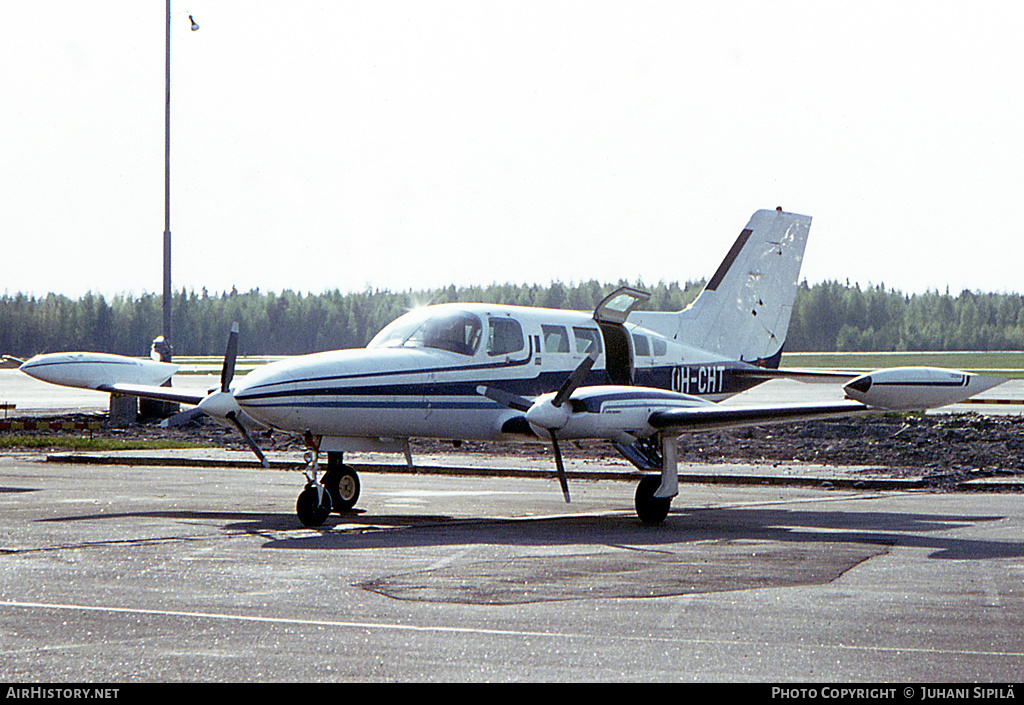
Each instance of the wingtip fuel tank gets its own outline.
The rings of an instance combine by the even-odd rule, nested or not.
[[[924,367],[898,367],[878,370],[859,376],[845,385],[844,390],[850,398],[873,407],[896,411],[931,409],[962,402],[982,392],[1002,384],[1007,379],[981,375],[955,370]]]
[[[179,369],[178,365],[142,358],[135,358],[105,353],[85,352],[57,352],[38,355],[23,363],[19,369],[26,374],[42,381],[58,385],[89,389],[95,389],[114,382],[127,384],[160,385],[167,381]]]

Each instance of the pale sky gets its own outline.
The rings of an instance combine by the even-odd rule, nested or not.
[[[449,285],[635,280],[678,281],[710,276],[754,209],[780,207],[814,217],[802,273],[811,283],[833,278],[918,292],[927,290],[1024,292],[1020,211],[1024,186],[1024,100],[1020,86],[1024,2],[744,2],[511,0],[506,2],[193,0],[172,3],[172,185],[173,281],[175,290],[358,291],[368,286],[400,291]],[[162,283],[165,4],[160,0],[0,0],[0,293],[160,293]],[[190,13],[201,29],[189,31]]]

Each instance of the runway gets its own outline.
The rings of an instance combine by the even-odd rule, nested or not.
[[[293,515],[300,482],[296,473],[244,469],[63,465],[22,455],[0,457],[0,676],[7,682],[284,681],[514,681],[994,682],[1018,680],[1024,666],[1024,505],[1019,494],[842,491],[785,487],[682,486],[666,524],[653,528],[640,525],[632,510],[632,482],[574,481],[572,505],[565,505],[550,479],[393,474],[366,475],[358,512],[332,516],[321,530],[299,528]]]

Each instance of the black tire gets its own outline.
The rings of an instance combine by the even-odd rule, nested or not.
[[[359,498],[361,486],[358,475],[354,469],[346,465],[330,467],[324,477],[323,484],[331,496],[332,508],[335,513],[341,513],[351,510],[356,504]]]
[[[331,512],[332,504],[330,493],[325,491],[319,501],[317,487],[308,485],[299,495],[296,505],[296,512],[301,523],[307,527],[317,527],[323,524]]]
[[[642,478],[637,488],[635,496],[635,507],[638,516],[643,523],[649,525],[658,525],[665,520],[669,512],[671,504],[671,498],[657,498],[653,496],[661,484],[661,477],[654,475],[649,475]]]

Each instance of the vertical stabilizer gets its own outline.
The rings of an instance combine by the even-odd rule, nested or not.
[[[687,345],[721,355],[726,358],[777,367],[789,324],[801,265],[811,220],[809,216],[788,213],[778,209],[756,211],[697,299],[686,309],[677,313],[636,313],[629,320],[661,332]]]

